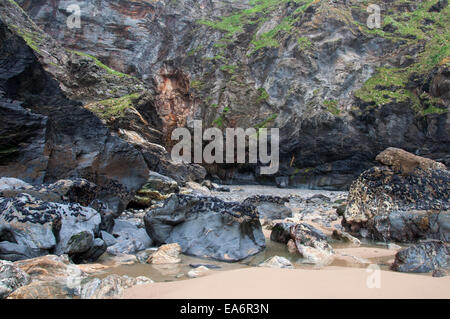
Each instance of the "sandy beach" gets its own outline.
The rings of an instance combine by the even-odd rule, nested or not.
[[[140,299],[146,298],[165,299],[181,298],[198,299],[208,299],[249,298],[260,299],[264,298],[279,299],[328,298],[332,299],[343,298],[392,298],[396,299],[419,298],[450,298],[450,277],[436,278],[424,275],[408,274],[385,271],[380,271],[380,288],[368,288],[367,282],[372,274],[365,269],[356,268],[330,267],[322,270],[251,268],[219,272],[209,276],[185,281],[152,284],[133,287],[125,291],[123,298]]]

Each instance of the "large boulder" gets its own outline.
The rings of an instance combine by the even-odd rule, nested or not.
[[[53,299],[70,298],[80,295],[82,281],[87,278],[87,274],[76,265],[71,263],[67,255],[58,256],[54,255],[48,255],[35,258],[10,263],[5,261],[0,261],[0,264],[9,263],[9,266],[13,265],[15,277],[19,279],[20,285],[12,292],[8,295],[8,299]]]
[[[22,299],[25,298],[36,298],[40,299],[57,298],[66,298],[80,295],[81,291],[82,283],[88,276],[85,272],[76,265],[71,262],[67,255],[55,256],[57,255],[47,255],[25,260],[17,261],[13,264],[18,267],[29,276],[32,281],[30,285],[24,286],[11,295],[10,298]],[[39,290],[39,284],[43,286]]]
[[[19,194],[24,193],[28,194],[38,199],[49,202],[62,203],[77,203],[83,206],[89,206],[95,209],[101,214],[102,222],[100,229],[110,231],[114,223],[113,219],[116,214],[108,206],[108,204],[98,199],[104,190],[95,184],[83,178],[79,178],[60,180],[54,183],[47,185],[32,185],[18,179],[3,177],[0,180],[0,196],[13,198]]]
[[[259,214],[260,218],[272,220],[277,219],[284,219],[292,216],[292,210],[285,205],[290,200],[287,198],[283,198],[278,196],[262,195],[255,195],[248,198],[243,201],[243,204],[251,204],[256,206]]]
[[[402,272],[425,273],[443,268],[444,269],[450,266],[450,249],[446,244],[440,241],[431,241],[427,242],[423,242],[407,248],[402,249],[396,253],[394,262],[391,268],[396,271]]]
[[[106,247],[98,237],[101,220],[100,214],[92,208],[84,207],[78,204],[72,203],[63,204],[43,201],[35,198],[28,194],[20,194],[13,198],[0,198],[0,258],[15,261],[49,254],[54,251],[57,255],[67,254],[78,262],[95,260],[105,251]]]
[[[450,238],[450,199],[450,173],[443,164],[425,158],[419,157],[399,149],[389,148],[377,156],[377,160],[383,165],[379,167],[374,167],[362,173],[356,181],[351,185],[348,201],[348,205],[344,213],[343,226],[351,232],[365,234],[376,240],[406,242],[410,242],[426,238],[442,240],[448,242]]]
[[[13,292],[17,289],[28,284],[30,280],[29,276],[23,271],[18,267],[12,263],[8,261],[0,260],[0,299],[3,299],[7,297]]]
[[[196,256],[226,261],[238,261],[262,251],[265,247],[265,241],[255,205],[245,205],[235,202],[226,202],[216,198],[207,196],[175,194],[163,202],[161,206],[150,210],[144,218],[146,230],[149,235],[156,244],[177,243],[181,246],[183,253]]]

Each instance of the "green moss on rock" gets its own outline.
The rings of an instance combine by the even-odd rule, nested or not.
[[[141,93],[135,93],[118,98],[113,98],[101,101],[88,105],[87,108],[96,114],[100,118],[104,120],[111,120],[111,119],[124,117],[126,110],[133,107],[133,101],[140,97]]]

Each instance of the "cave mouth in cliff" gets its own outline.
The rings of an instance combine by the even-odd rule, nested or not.
[[[259,171],[261,175],[272,175],[278,172],[279,166],[279,128],[274,128],[270,129],[270,135],[268,129],[259,129],[258,131],[254,128],[242,129],[244,128],[226,128],[224,131],[218,128],[208,128],[203,130],[203,121],[193,121],[194,133],[192,137],[190,130],[186,128],[176,128],[172,133],[171,139],[180,141],[172,147],[171,154],[172,160],[178,163],[191,163],[192,159],[194,163],[201,164],[205,163],[210,164],[246,164],[244,163],[255,164],[260,163],[267,166],[260,166]],[[205,145],[205,141],[210,141]]]

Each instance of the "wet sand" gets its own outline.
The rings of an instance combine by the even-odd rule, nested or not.
[[[156,283],[142,286],[136,286],[125,291],[123,298],[138,299],[154,298],[159,299],[185,298],[194,299],[236,299],[245,298],[260,299],[265,298],[278,299],[355,298],[361,299],[372,298],[391,298],[395,299],[412,298],[441,298],[450,299],[450,277],[437,278],[421,275],[400,273],[388,271],[380,271],[380,288],[368,288],[367,282],[376,282],[372,280],[374,273],[370,273],[365,269],[357,268],[330,267],[320,270],[290,269],[250,268],[218,272],[206,277],[179,282]]]

